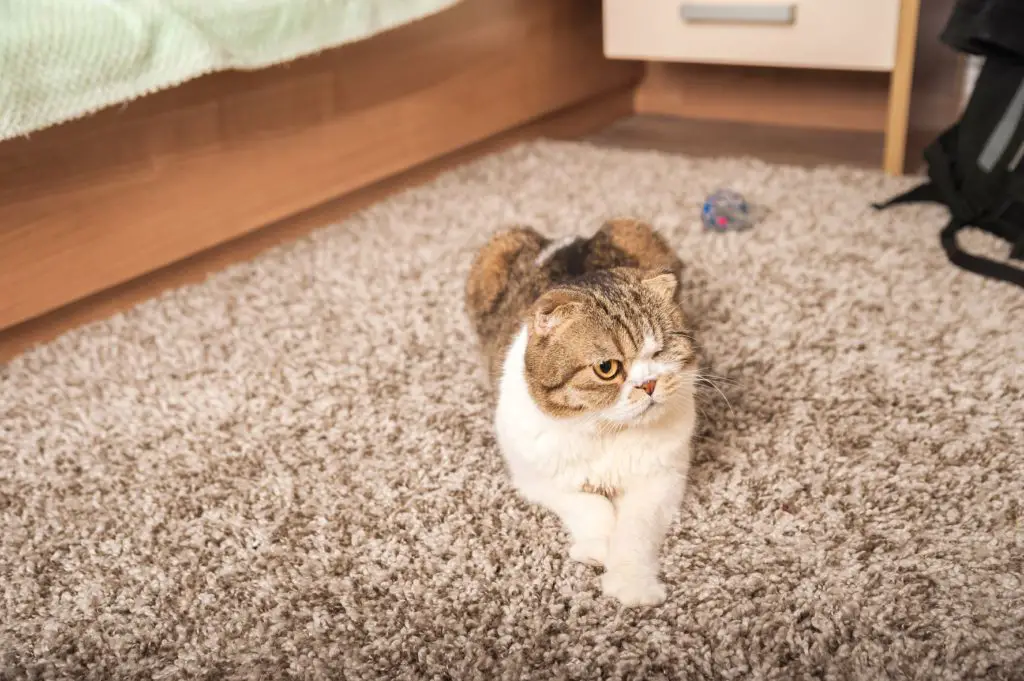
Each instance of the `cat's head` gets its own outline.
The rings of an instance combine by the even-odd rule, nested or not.
[[[557,418],[578,418],[613,427],[625,427],[654,421],[693,401],[697,365],[696,352],[677,301],[678,279],[670,273],[621,268],[591,273],[569,284],[554,287],[539,298],[530,311],[525,362],[527,384],[533,400],[542,411]]]

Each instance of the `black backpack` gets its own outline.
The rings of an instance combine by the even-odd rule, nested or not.
[[[952,218],[941,234],[941,242],[951,262],[960,267],[984,276],[1024,286],[1024,268],[969,254],[960,249],[957,242],[957,233],[969,225],[979,228],[1010,242],[1010,260],[1024,261],[1024,9],[1022,0],[961,0],[942,36],[943,41],[964,52],[984,56],[985,60],[968,103],[960,119],[927,147],[923,155],[927,161],[929,181],[876,207],[880,210],[896,204],[926,201],[942,203],[949,208]],[[995,22],[999,30],[994,32],[990,22]]]

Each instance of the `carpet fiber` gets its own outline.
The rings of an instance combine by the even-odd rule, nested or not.
[[[1024,678],[1024,297],[1018,289],[961,272],[946,262],[936,239],[945,214],[937,207],[906,207],[875,215],[867,205],[910,184],[859,170],[784,168],[749,160],[703,160],[548,142],[525,145],[457,170],[296,243],[35,350],[0,370],[0,678],[305,679],[999,679]],[[491,402],[460,305],[463,280],[474,250],[499,226],[522,221],[552,235],[588,232],[616,213],[641,216],[663,231],[686,261],[686,294],[707,363],[723,390],[702,395],[703,420],[687,499],[664,549],[668,602],[657,609],[626,611],[600,596],[597,570],[570,562],[558,520],[517,500],[507,483],[490,427]],[[704,194],[722,185],[735,187],[766,208],[760,225],[746,234],[703,234],[697,216]],[[1001,253],[985,235],[970,235],[970,249]]]

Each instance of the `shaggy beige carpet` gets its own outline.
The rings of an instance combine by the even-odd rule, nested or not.
[[[936,242],[944,211],[914,206],[875,215],[867,204],[910,184],[863,170],[778,168],[751,160],[699,160],[562,143],[536,143],[493,156],[398,196],[302,241],[42,347],[0,369],[0,677],[120,679],[1021,679],[1024,671],[1024,294],[950,267]],[[662,608],[625,612],[599,595],[597,571],[569,561],[557,520],[518,501],[507,484],[490,428],[490,404],[461,309],[462,281],[474,249],[498,226],[524,221],[554,235],[591,230],[615,213],[649,218],[678,247],[688,266],[686,289],[710,370],[726,379],[707,395],[690,492],[664,550],[670,599]],[[745,234],[705,235],[697,218],[703,194],[722,185],[734,186],[768,209],[761,224]],[[974,237],[969,246],[1001,252],[988,238]]]

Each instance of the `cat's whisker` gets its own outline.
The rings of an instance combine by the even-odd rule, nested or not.
[[[723,382],[727,384],[732,385],[741,386],[740,382],[730,378],[708,374],[704,374],[705,377],[716,381],[717,382]]]
[[[710,418],[705,410],[698,405],[700,404],[695,403],[695,407],[705,421],[710,421]]]
[[[719,393],[728,406],[731,412],[736,413],[728,398],[725,394],[715,383],[705,376],[700,375],[695,378],[698,384],[706,385],[712,388]]]
[[[738,383],[737,379],[715,373],[711,371],[709,366],[703,364],[695,369],[695,370],[699,375],[710,378],[727,381],[733,383]]]

